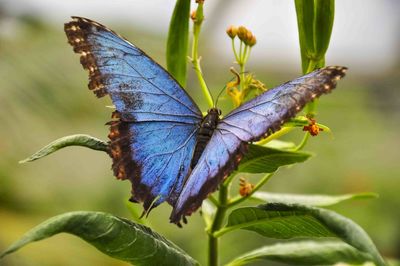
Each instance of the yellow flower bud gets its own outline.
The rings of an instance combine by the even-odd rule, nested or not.
[[[247,181],[244,177],[240,177],[240,179],[239,194],[243,197],[248,196],[253,190],[254,189],[254,185]]]
[[[196,19],[196,10],[195,10],[191,12],[190,17],[194,22]]]
[[[249,30],[247,30],[245,38],[244,37],[243,42],[247,45],[249,45],[249,41],[251,40],[252,36],[253,36],[251,31]]]
[[[251,39],[253,35],[251,31],[249,29],[247,32],[246,39],[249,40]]]
[[[245,41],[247,36],[247,32],[248,30],[243,26],[239,26],[237,34],[240,40],[244,42]]]
[[[248,39],[248,45],[251,47],[255,45],[256,43],[256,38],[253,34],[250,39],[249,41]]]
[[[228,27],[226,31],[226,32],[230,38],[233,38],[231,39],[235,38],[238,32],[238,28],[232,25]]]

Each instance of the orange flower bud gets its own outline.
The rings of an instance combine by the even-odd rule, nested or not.
[[[239,194],[243,197],[247,196],[251,193],[254,188],[254,185],[247,181],[245,178],[241,177],[240,180]]]
[[[317,136],[321,130],[322,131],[324,130],[318,126],[315,119],[309,119],[309,125],[303,127],[303,131],[307,131],[309,132],[311,136]]]
[[[238,32],[238,28],[232,25],[228,27],[226,31],[226,32],[230,38],[233,38],[231,39],[235,38]]]
[[[196,10],[195,10],[191,12],[190,17],[194,22],[196,19]]]
[[[246,39],[249,40],[251,39],[253,35],[251,31],[249,30],[248,30],[246,35]]]
[[[256,43],[256,38],[253,34],[248,42],[248,45],[251,47],[255,45]]]
[[[247,32],[248,30],[243,26],[239,26],[237,34],[240,40],[244,42],[245,42],[247,36]]]

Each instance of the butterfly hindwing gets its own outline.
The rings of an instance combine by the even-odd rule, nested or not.
[[[323,94],[328,93],[336,87],[336,81],[344,76],[346,68],[342,67],[328,67],[320,69],[270,90],[247,102],[231,112],[220,121],[197,164],[191,173],[177,201],[172,214],[170,218],[172,222],[179,222],[185,215],[189,215],[199,207],[204,199],[211,193],[215,191],[224,178],[234,171],[246,150],[246,144],[260,139],[280,129],[281,125],[297,114],[307,103]]]
[[[65,25],[65,30],[69,42],[73,47],[75,52],[80,53],[82,66],[89,71],[89,88],[99,97],[109,94],[116,108],[114,120],[110,122],[110,155],[113,160],[114,175],[121,179],[131,179],[133,186],[133,201],[144,202],[145,210],[166,200],[173,205],[182,187],[184,178],[187,176],[196,140],[198,125],[202,118],[202,114],[196,105],[176,81],[160,66],[138,48],[99,23],[81,17],[73,17],[73,20]]]
[[[171,76],[159,65],[138,48],[101,24],[84,18],[74,17],[74,20],[65,25],[65,30],[70,44],[74,47],[74,51],[80,54],[83,67],[88,70],[90,79],[89,88],[100,97],[108,93],[111,97],[116,108],[123,118],[129,120],[142,121],[157,120],[185,122],[197,121],[202,118],[201,112],[189,96]]]
[[[231,133],[215,130],[210,140],[202,154],[197,164],[191,173],[176,203],[170,218],[171,222],[178,224],[183,217],[189,215],[200,207],[202,202],[210,193],[214,192],[225,177],[235,170],[238,164],[247,150],[247,143],[242,141]]]

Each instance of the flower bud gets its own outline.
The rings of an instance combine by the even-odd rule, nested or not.
[[[247,36],[247,32],[248,30],[243,26],[239,26],[237,34],[240,40],[244,42],[245,41]]]
[[[196,10],[195,10],[191,12],[190,17],[194,22],[196,19]]]
[[[243,41],[246,45],[249,45],[249,41],[251,40],[252,36],[253,36],[251,31],[249,30],[247,30],[246,35]]]
[[[251,192],[252,194],[253,188],[254,190],[254,185],[247,181],[245,178],[241,177],[240,180],[239,190],[239,194],[243,197],[248,196]]]
[[[256,43],[256,38],[253,34],[250,39],[249,41],[248,39],[248,45],[251,47],[255,45]]]
[[[238,28],[234,26],[233,27],[232,25],[228,27],[226,31],[226,32],[230,38],[233,38],[231,39],[235,38],[238,32]]]
[[[318,126],[315,119],[309,118],[309,123],[308,125],[303,127],[303,131],[307,131],[309,132],[311,136],[317,136],[321,130],[322,131],[324,130]]]

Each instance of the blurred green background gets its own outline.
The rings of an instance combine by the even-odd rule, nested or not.
[[[62,24],[69,20],[68,15],[81,15],[89,17],[109,26],[143,49],[164,66],[166,32],[174,1],[155,1],[151,4],[140,1],[121,1],[109,10],[110,3],[103,1],[89,1],[80,7],[78,1],[56,4],[45,1],[2,1],[0,3],[0,251],[28,230],[49,217],[69,211],[84,210],[103,211],[129,218],[130,214],[127,204],[130,191],[130,182],[116,181],[112,174],[110,158],[104,153],[77,147],[68,148],[36,162],[22,165],[17,163],[54,139],[76,133],[85,133],[103,139],[107,139],[108,127],[104,125],[110,119],[109,99],[96,99],[87,88],[87,76],[65,38]],[[350,70],[335,92],[320,101],[318,121],[329,126],[333,131],[333,137],[327,134],[311,139],[306,149],[318,154],[306,163],[282,169],[266,186],[264,190],[276,192],[335,194],[372,191],[380,195],[379,199],[344,203],[333,209],[357,222],[368,232],[384,256],[400,258],[400,122],[400,30],[398,17],[393,11],[400,6],[396,1],[354,1],[352,5],[337,0],[336,18],[327,63],[350,66]],[[215,3],[210,2],[206,10],[206,17],[200,50],[205,78],[215,95],[230,78],[229,67],[233,65],[229,39],[225,35],[224,29],[231,24],[242,23],[252,29],[259,41],[255,47],[248,68],[270,88],[300,75],[300,65],[293,2],[279,5],[279,1],[270,1],[265,12],[256,12],[261,1],[254,1],[251,9],[241,1],[222,1]],[[80,239],[67,235],[61,235],[30,245],[1,261],[0,265],[126,265],[100,253]],[[165,204],[153,210],[148,219],[153,229],[180,246],[204,264],[206,256],[206,239],[203,222],[198,212],[189,218],[189,224],[181,229],[168,222],[171,207]],[[271,242],[251,232],[235,232],[222,238],[221,257],[223,262],[243,252]],[[189,70],[188,90],[204,111],[206,107],[193,72]],[[226,98],[221,100],[221,107],[226,111],[233,107]],[[302,133],[296,132],[285,137],[289,140],[299,140]],[[124,14],[119,18],[118,9]]]

